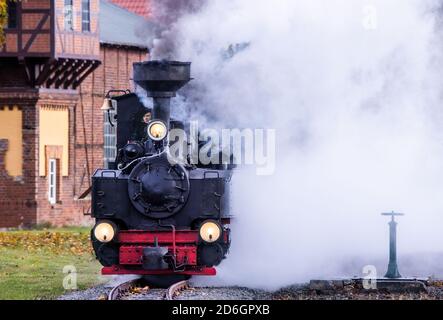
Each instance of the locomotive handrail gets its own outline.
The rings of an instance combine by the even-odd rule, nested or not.
[[[104,176],[104,173],[111,173],[113,174],[113,178],[116,179],[117,177],[117,175],[115,171],[111,170],[102,170],[100,173],[100,177],[102,178],[106,178],[106,176]]]
[[[205,171],[203,174],[203,179],[209,179],[205,176],[207,176],[207,174],[215,174],[218,176],[215,178],[219,179],[220,177],[220,173],[218,171],[214,171],[213,170],[209,171]]]
[[[120,93],[129,94],[132,92],[128,89],[125,90],[121,89],[111,89],[113,90],[109,90],[105,96],[107,98],[111,98],[111,93]]]
[[[173,255],[174,267],[176,264],[176,229],[174,225],[165,225],[161,224],[161,221],[159,221],[159,226],[162,227],[168,227],[172,229],[172,239]]]
[[[145,157],[138,158],[133,160],[128,164],[124,167],[121,167],[119,163],[118,168],[118,169],[122,171],[123,171],[129,167],[135,162],[143,160],[149,158],[149,156],[145,156]]]

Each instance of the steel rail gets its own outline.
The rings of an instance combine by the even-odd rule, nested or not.
[[[120,300],[121,297],[128,292],[133,288],[138,286],[140,279],[133,279],[119,284],[112,288],[108,295],[108,300]],[[165,290],[164,299],[167,300],[174,300],[174,298],[178,292],[184,289],[188,286],[188,280],[184,280],[173,284]]]
[[[165,297],[165,300],[174,300],[174,295],[175,297],[176,293],[188,287],[188,281],[186,280],[182,280],[184,281],[180,281],[172,285],[167,289]]]
[[[116,286],[112,288],[108,295],[108,300],[119,300],[122,295],[130,290],[131,288],[136,287],[140,279],[133,279],[128,281],[127,281],[117,285]]]

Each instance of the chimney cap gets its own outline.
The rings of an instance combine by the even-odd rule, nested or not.
[[[151,61],[137,62],[133,64],[134,72],[134,82],[147,91],[148,96],[153,97],[173,97],[177,91],[192,79],[190,75],[190,70],[191,62],[185,62],[161,60]]]

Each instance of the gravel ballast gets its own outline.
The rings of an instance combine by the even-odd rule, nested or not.
[[[365,290],[360,287],[352,285],[348,285],[343,287],[326,293],[318,290],[314,290],[309,284],[300,284],[286,287],[274,292],[271,292],[241,287],[204,287],[191,285],[187,288],[179,292],[175,297],[176,300],[443,300],[443,282],[437,281],[430,284],[424,292],[398,292],[392,293],[385,290]],[[57,299],[61,300],[105,300],[113,285],[129,280],[126,278],[117,278],[110,284],[97,286],[86,290],[76,291],[64,294]],[[151,288],[147,287],[133,289],[123,296],[121,300],[163,300],[166,290],[162,289]]]

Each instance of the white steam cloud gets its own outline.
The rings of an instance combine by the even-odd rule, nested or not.
[[[233,228],[231,253],[219,268],[218,283],[273,288],[314,278],[359,275],[364,264],[376,264],[381,277],[386,270],[388,251],[388,218],[379,216],[381,212],[396,210],[407,214],[398,219],[398,249],[400,256],[400,271],[404,276],[442,274],[433,259],[443,252],[443,169],[442,32],[439,28],[439,2],[419,0],[278,0],[211,0],[190,13],[179,17],[167,34],[175,43],[174,59],[192,62],[193,84],[184,103],[190,108],[198,108],[213,125],[227,127],[272,128],[277,130],[276,172],[273,176],[257,177],[253,168],[236,171],[233,180],[233,213],[236,217]],[[422,256],[429,252],[433,258],[425,262]]]

